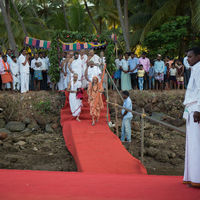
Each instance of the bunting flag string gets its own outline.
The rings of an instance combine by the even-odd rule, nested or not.
[[[60,40],[59,41],[62,45],[63,52],[64,51],[78,51],[84,49],[92,49],[103,48],[108,44],[105,42],[101,43],[95,42],[78,42],[80,41],[73,43],[65,43]],[[41,40],[29,37],[26,37],[25,40],[25,44],[26,46],[30,46],[36,48],[38,48],[49,49],[51,45],[51,41]]]

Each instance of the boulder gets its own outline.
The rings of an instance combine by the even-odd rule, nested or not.
[[[27,143],[23,141],[19,141],[16,143],[14,144],[17,145],[22,146],[26,144]]]
[[[25,124],[21,122],[15,121],[11,121],[7,123],[6,128],[7,129],[11,131],[12,132],[20,132],[24,130],[25,128]]]
[[[52,128],[51,124],[46,124],[45,129],[46,132],[49,133],[53,133],[54,131]]]
[[[31,119],[29,118],[24,118],[23,121],[24,124],[27,125],[31,123]]]
[[[6,124],[5,120],[0,118],[0,128],[4,128]]]
[[[36,121],[32,121],[30,124],[28,124],[27,128],[31,130],[32,131],[36,131],[40,128],[39,127]]]

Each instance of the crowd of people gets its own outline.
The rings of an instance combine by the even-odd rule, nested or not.
[[[167,55],[162,61],[162,56],[158,53],[156,60],[151,60],[147,57],[144,51],[139,59],[135,53],[125,53],[125,55],[120,54],[118,58],[115,61],[116,66],[117,70],[114,74],[115,83],[117,84],[118,88],[122,90],[122,91],[134,89],[144,90],[156,90],[160,89],[161,90],[166,89],[164,90],[177,89],[186,89],[190,76],[191,68],[187,60],[187,56],[185,56],[183,60],[181,59],[170,59]]]

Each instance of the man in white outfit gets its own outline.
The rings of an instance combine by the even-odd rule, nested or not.
[[[192,186],[196,187],[200,187],[200,48],[196,47],[189,50],[187,55],[188,57],[188,62],[191,67],[191,76],[188,85],[184,101],[185,109],[183,117],[186,119],[186,142],[185,159],[184,180],[183,178],[184,183],[190,184]]]
[[[92,82],[93,77],[96,76],[98,77],[99,81],[101,81],[102,70],[101,72],[100,67],[100,57],[98,55],[94,54],[94,50],[91,50],[90,49],[88,58],[87,63],[87,67],[85,71],[85,75],[86,79],[88,82]]]
[[[71,64],[69,70],[70,68],[71,74],[71,79],[70,77],[71,81],[74,75],[74,73],[78,74],[78,81],[82,82],[83,78],[83,71],[82,62],[79,58],[79,54],[80,53],[76,52],[74,54],[74,59]]]
[[[18,91],[20,90],[20,69],[19,65],[15,56],[12,56],[12,62],[10,66],[13,79],[13,90]]]
[[[21,85],[21,93],[25,93],[29,91],[29,76],[30,70],[29,59],[29,55],[27,54],[25,49],[24,48],[21,54],[18,59],[18,61],[20,68]]]
[[[87,87],[87,81],[85,77],[85,72],[87,67],[87,63],[88,57],[85,53],[85,51],[83,48],[80,52],[79,58],[82,62],[83,73],[82,82],[82,87],[85,88]]]

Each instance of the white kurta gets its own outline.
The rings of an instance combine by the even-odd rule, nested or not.
[[[20,67],[20,71],[21,85],[21,93],[25,93],[25,92],[29,91],[29,80],[30,66],[28,62],[27,62],[25,66],[21,63],[24,63],[26,59],[26,57],[21,54],[19,58],[18,57],[18,62]]]
[[[76,117],[80,115],[81,111],[82,104],[82,100],[76,98],[76,93],[70,93],[69,98],[70,107],[72,114],[72,116]],[[78,88],[81,88],[81,83],[80,81],[76,81],[75,85],[72,79],[71,84],[71,89],[69,90],[76,91],[77,91]]]
[[[71,65],[71,68],[73,72],[78,74],[78,80],[82,82],[83,78],[83,73],[84,69],[83,71],[82,61],[80,59],[77,59],[73,60],[73,61]],[[73,77],[73,76],[72,72],[71,75],[71,81]]]
[[[19,90],[20,88],[20,71],[19,64],[16,62],[17,63],[13,62],[12,62],[10,67],[11,69],[11,71],[13,79],[13,90]]]
[[[87,62],[88,56],[85,54],[82,56],[79,55],[79,58],[82,62],[83,75],[82,84],[82,88],[86,88],[87,86],[87,81],[85,77],[85,71],[87,67]]]
[[[194,123],[194,120],[193,115],[195,111],[200,112],[200,62],[199,62],[193,66],[191,70],[191,76],[188,85],[185,97],[184,103],[185,107],[184,116],[183,116],[186,120],[186,142],[185,159],[184,180],[184,181],[189,182],[196,183],[200,184],[200,124],[196,123]]]
[[[91,83],[94,76],[97,76],[99,78],[99,82],[101,78],[100,75],[101,75],[101,71],[99,67],[97,66],[93,66],[95,67],[88,67],[88,78]]]

